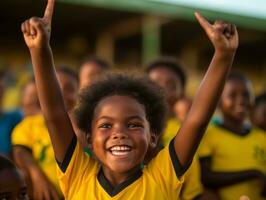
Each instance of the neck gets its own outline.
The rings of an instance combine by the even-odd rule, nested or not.
[[[224,117],[223,120],[223,126],[228,129],[235,133],[239,133],[240,134],[244,132],[245,132],[245,130],[244,121],[240,120],[228,119],[230,118]]]
[[[140,166],[138,166],[134,168],[129,171],[125,172],[115,172],[103,166],[102,169],[104,175],[109,182],[113,187],[115,187],[120,184],[127,180],[131,177],[132,177],[140,170]]]

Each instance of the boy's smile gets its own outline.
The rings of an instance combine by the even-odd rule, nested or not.
[[[220,107],[224,115],[228,117],[232,120],[242,123],[248,115],[249,113],[252,102],[252,95],[248,83],[238,80],[229,80],[226,84],[221,98],[221,102]]]
[[[122,174],[127,178],[130,174],[135,172],[135,169],[139,167],[143,160],[147,151],[150,140],[150,133],[149,124],[146,118],[144,107],[138,101],[131,97],[114,95],[114,96],[107,97],[101,101],[96,107],[92,124],[92,137],[90,142],[94,153],[101,163],[102,165],[104,174],[108,177],[109,175],[113,177],[117,174]]]

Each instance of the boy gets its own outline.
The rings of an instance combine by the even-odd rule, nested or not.
[[[33,115],[35,115],[41,112],[38,98],[37,91],[34,79],[30,79],[25,85],[22,92],[22,106],[23,116],[25,117]]]
[[[252,111],[251,118],[252,123],[259,128],[265,131],[266,131],[266,91],[262,93],[255,98],[255,103],[254,107]]]
[[[55,199],[59,199],[60,195],[62,196],[57,177],[56,176],[56,161],[54,158],[54,154],[44,118],[39,107],[39,111],[37,114],[27,117],[19,124],[15,128],[12,135],[12,140],[14,152],[14,157],[16,162],[21,169],[23,169],[24,173],[28,175],[32,183],[32,193],[31,195],[37,200],[46,199],[44,200]],[[78,79],[75,73],[71,70],[65,67],[61,67],[57,69],[57,76],[59,80],[61,89],[68,111],[72,110],[76,102],[76,98],[78,89]],[[31,82],[35,88],[36,91],[35,83]]]
[[[54,0],[49,0],[43,18],[32,18],[21,25],[25,41],[31,53],[40,102],[47,124],[55,153],[60,169],[58,170],[61,187],[66,199],[177,199],[179,194],[182,181],[182,176],[192,159],[202,136],[214,110],[223,87],[226,75],[230,69],[238,43],[238,36],[235,26],[221,22],[217,22],[213,25],[209,24],[200,14],[196,13],[196,17],[215,47],[215,53],[209,69],[195,99],[188,116],[181,127],[178,134],[169,146],[160,151],[156,157],[142,169],[141,165],[148,150],[154,148],[159,135],[163,129],[163,118],[166,112],[160,90],[153,84],[142,79],[136,79],[124,76],[113,76],[106,80],[96,83],[84,91],[79,102],[77,112],[77,119],[78,125],[86,134],[90,147],[94,153],[94,157],[86,156],[81,146],[77,141],[69,118],[65,108],[59,86],[55,75],[52,54],[49,43]]]
[[[3,200],[18,200],[16,199],[24,200],[28,200],[27,189],[26,184],[24,180],[18,170],[12,162],[8,159],[0,155],[0,199]]]
[[[5,156],[10,157],[11,155],[11,134],[13,129],[22,119],[22,113],[19,111],[10,111],[8,112],[3,110],[2,105],[3,96],[5,91],[5,80],[4,82],[5,73],[4,71],[0,71],[0,154]]]
[[[100,58],[91,56],[84,59],[80,66],[79,73],[79,85],[80,89],[85,88],[83,87],[89,86],[101,76],[104,72],[108,70],[109,66],[107,62],[104,60]]]
[[[164,90],[168,105],[168,110],[169,114],[166,127],[162,136],[162,146],[167,146],[173,138],[174,138],[180,127],[180,123],[184,120],[176,117],[175,106],[182,99],[184,99],[186,83],[187,77],[181,66],[176,59],[169,57],[163,57],[153,61],[146,67],[146,71],[150,79],[160,86]],[[198,159],[194,159],[190,167],[187,172],[185,177],[185,181],[181,192],[180,199],[185,200],[197,199],[202,195],[203,190],[200,178],[200,165]],[[186,111],[185,115],[188,113]]]
[[[252,199],[261,200],[266,198],[262,193],[265,188],[264,187],[266,168],[266,136],[259,130],[246,124],[245,121],[249,114],[253,101],[253,95],[250,81],[242,75],[237,73],[231,73],[226,82],[219,106],[222,116],[222,121],[218,124],[210,125],[199,149],[199,154],[201,158],[202,174],[202,178],[203,182],[208,188],[218,190],[221,200],[232,200],[237,199],[243,194],[248,196]]]

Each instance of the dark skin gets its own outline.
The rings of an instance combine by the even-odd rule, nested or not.
[[[266,101],[265,101],[263,102],[262,102],[258,105],[256,107],[253,111],[252,116],[251,114],[252,122],[253,124],[258,127],[265,131],[266,131]]]
[[[215,49],[214,55],[208,70],[195,97],[194,101],[187,118],[183,123],[174,142],[175,151],[182,165],[187,166],[191,161],[203,135],[206,127],[214,111],[223,88],[226,76],[231,67],[236,49],[238,45],[238,35],[235,26],[219,21],[215,22],[213,25],[208,22],[197,12],[195,16],[211,41]],[[43,113],[46,119],[51,139],[57,160],[62,163],[68,147],[74,135],[75,134],[69,118],[55,73],[54,63],[51,49],[49,44],[51,29],[51,23],[54,4],[54,0],[49,0],[43,18],[32,18],[24,22],[21,27],[26,44],[29,48],[32,60],[38,93]],[[124,181],[131,175],[131,170],[125,172],[124,178],[117,177],[114,171],[110,170],[110,174],[105,174],[106,177],[112,176],[111,184],[115,185]],[[98,138],[92,138],[91,144]],[[141,163],[135,163],[136,166]],[[61,136],[64,132],[64,137]],[[150,133],[151,137],[154,134]]]
[[[28,82],[23,91],[22,98],[22,107],[24,116],[28,116],[32,115],[39,114],[41,111],[38,98],[36,86],[34,82]]]
[[[13,153],[16,164],[24,171],[29,175],[32,183],[32,193],[34,194],[31,194],[35,200],[50,200],[54,199],[55,200],[59,200],[59,198],[56,190],[52,183],[50,182],[42,170],[39,166],[34,159],[32,154],[27,150],[24,148],[19,146],[15,146],[13,149]]]
[[[50,200],[55,199],[53,200],[60,199],[54,186],[48,179],[38,164],[35,160],[31,152],[29,152],[26,148],[19,146],[14,146],[13,151],[13,155],[18,166],[25,171],[25,173],[29,174],[32,183],[33,189],[33,196],[35,200]],[[69,110],[73,109],[76,99],[78,88],[78,84],[68,75],[62,72],[58,72],[57,75],[64,99],[66,103],[67,109]],[[39,107],[39,114],[41,114],[41,111]]]
[[[26,184],[22,177],[17,170],[18,169],[12,168],[14,169],[5,169],[1,170],[0,175],[0,199],[17,200],[15,199],[25,200],[29,200],[27,193],[27,189]]]
[[[175,103],[178,99],[184,95],[184,92],[182,87],[181,86],[181,82],[180,78],[176,76],[174,72],[167,68],[163,66],[159,66],[150,71],[148,75],[151,80],[155,81],[158,85],[164,89],[165,94],[168,105],[170,109],[169,110],[169,117],[174,117],[174,112],[172,111]]]
[[[223,127],[229,130],[233,133],[244,137],[247,133],[245,130],[245,120],[249,113],[253,100],[253,98],[250,84],[248,82],[244,82],[240,80],[233,79],[227,81],[221,99],[219,107],[222,113],[223,121]],[[253,169],[240,171],[236,172],[216,172],[211,170],[212,157],[201,158],[202,178],[203,182],[206,186],[210,188],[215,189],[232,185],[249,180],[255,179],[259,179],[265,182],[265,175],[261,172],[257,170]]]

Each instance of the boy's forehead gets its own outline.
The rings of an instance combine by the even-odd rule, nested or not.
[[[58,72],[57,73],[57,74],[60,84],[64,84],[69,83],[76,86],[78,85],[78,81],[76,80],[75,79],[75,78],[68,74],[60,71]]]
[[[95,109],[95,114],[98,118],[101,115],[105,115],[112,116],[117,114],[115,113],[122,113],[125,117],[125,115],[129,115],[129,116],[133,114],[140,115],[145,115],[145,109],[143,105],[134,98],[129,96],[115,95],[111,95],[113,96],[109,96],[101,100]]]

